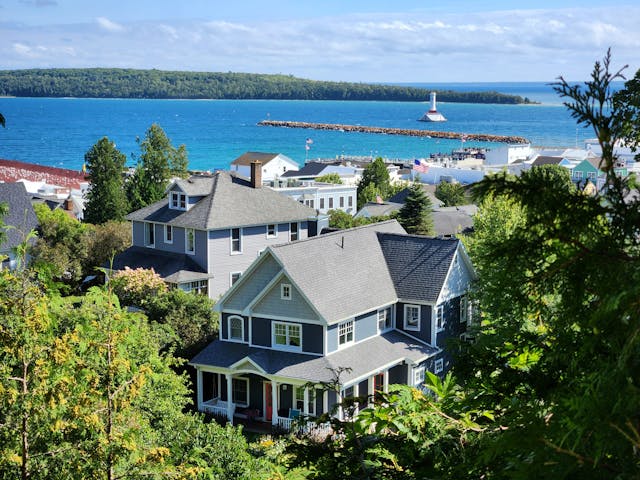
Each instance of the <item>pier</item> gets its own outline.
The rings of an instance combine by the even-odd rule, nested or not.
[[[310,129],[319,130],[332,130],[348,132],[355,132],[394,135],[421,137],[427,137],[441,139],[466,140],[484,142],[490,142],[514,144],[526,144],[530,143],[526,138],[518,136],[506,136],[486,134],[474,134],[454,132],[411,129],[392,128],[354,125],[338,124],[316,123],[292,121],[262,120],[258,125],[263,126]]]

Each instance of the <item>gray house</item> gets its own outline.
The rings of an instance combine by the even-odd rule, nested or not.
[[[248,180],[226,172],[220,172],[207,176],[193,176],[186,180],[177,180],[168,187],[167,198],[127,215],[132,224],[133,245],[114,259],[112,270],[121,270],[125,268],[153,268],[166,282],[184,290],[206,294],[215,299],[226,291],[268,246],[307,238],[318,231],[316,211],[280,194],[267,187],[262,187],[260,164],[255,162],[252,179]]]
[[[395,383],[422,386],[426,370],[442,375],[449,368],[450,358],[444,350],[446,339],[464,334],[471,315],[465,295],[475,274],[460,240],[409,235],[393,220],[267,248],[240,279],[218,302],[216,308],[221,312],[219,337],[189,362],[197,369],[197,404],[199,409],[233,419],[234,414],[244,414],[287,428],[297,415],[315,416],[329,411],[345,397],[369,397]],[[335,380],[335,373],[342,368],[348,368],[339,377],[338,392],[321,387]]]
[[[31,230],[37,229],[39,225],[37,217],[33,208],[30,195],[21,181],[14,183],[0,183],[0,204],[6,204],[8,211],[6,215],[0,219],[4,225],[2,232],[4,237],[4,241],[0,241],[0,269],[6,268],[13,269],[17,267],[17,260],[14,249],[23,242],[24,242]],[[30,243],[34,242],[33,238]]]

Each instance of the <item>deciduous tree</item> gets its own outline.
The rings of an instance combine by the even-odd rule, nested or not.
[[[361,208],[368,201],[375,201],[376,194],[385,199],[390,187],[390,176],[383,159],[379,157],[365,167],[362,178],[359,182],[357,192],[358,202],[358,208]]]
[[[443,202],[445,207],[461,205],[467,203],[465,196],[465,188],[459,183],[441,181],[436,188],[435,193],[436,198],[437,198]]]

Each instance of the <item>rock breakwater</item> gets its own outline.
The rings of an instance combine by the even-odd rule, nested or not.
[[[354,132],[422,137],[429,137],[433,138],[503,143],[516,144],[525,144],[530,143],[526,138],[518,136],[506,136],[486,134],[474,134],[454,132],[411,129],[392,128],[356,125],[338,124],[316,123],[292,121],[263,120],[257,124],[263,126],[310,129],[321,130],[334,130],[348,132]]]

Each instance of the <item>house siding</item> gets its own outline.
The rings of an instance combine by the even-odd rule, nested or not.
[[[208,249],[207,232],[202,230],[195,230],[195,253],[193,256],[194,261],[201,267],[204,269],[208,269]],[[184,229],[180,229],[182,230],[182,234],[180,235],[182,239],[183,249],[182,251],[186,253],[184,249],[184,246],[186,242]]]
[[[404,305],[413,305],[410,303],[405,303],[399,302],[396,306],[395,319],[396,329],[404,332],[416,338],[418,338],[430,344],[431,344],[431,327],[432,323],[431,319],[432,313],[431,314],[432,308],[428,305],[420,305],[420,330],[418,331],[404,329]]]
[[[234,309],[238,310],[242,309],[252,301],[266,286],[271,280],[281,269],[280,265],[275,261],[271,255],[268,255],[257,267],[249,278],[243,279],[242,285],[239,285],[233,294],[228,297],[222,306],[224,308]],[[227,277],[227,285],[229,280]]]
[[[466,331],[466,323],[460,323],[460,309],[461,297],[457,297],[446,302],[442,303],[444,326],[443,330],[437,333],[437,346],[441,348],[446,348],[450,339],[458,339],[460,335]]]
[[[280,282],[276,282],[260,301],[255,304],[253,310],[256,315],[275,316],[297,319],[314,320],[318,320],[318,316],[304,298],[300,292],[290,280],[283,278]],[[281,299],[281,284],[287,284],[291,286],[291,300]]]
[[[389,370],[388,384],[406,384],[407,382],[408,369],[408,365],[404,364],[400,364],[393,367]]]
[[[323,327],[320,325],[306,324],[302,324],[302,333],[303,331],[302,343],[303,351],[312,353],[323,354]]]
[[[144,222],[133,221],[132,232],[132,244],[135,246],[139,246],[144,247]]]
[[[251,342],[253,345],[267,347],[271,348],[271,320],[263,318],[256,317],[252,317],[251,322],[252,337]]]
[[[355,341],[357,342],[368,338],[374,336],[378,334],[377,329],[377,309],[373,311],[357,317],[354,325],[355,331]]]
[[[249,378],[249,408],[258,409],[261,413],[263,409],[263,378],[255,374],[251,374],[246,376],[250,377]]]
[[[222,313],[221,317],[221,321],[222,325],[221,324],[222,338],[227,341],[229,336],[228,319],[231,316],[239,316],[241,315],[225,313]],[[249,322],[247,318],[241,316],[243,318],[244,329],[243,334],[243,338],[245,342],[249,342]]]
[[[321,325],[301,324],[302,328],[302,351],[308,353],[323,354],[323,331]],[[252,330],[252,338],[251,342],[253,345],[272,348],[272,322],[275,320],[259,317],[253,317],[251,322]],[[295,322],[284,322],[277,320],[281,323],[297,323]]]
[[[458,252],[454,261],[446,281],[439,296],[439,302],[446,301],[459,296],[465,293],[468,287],[473,281],[473,275],[465,261],[464,262]]]

